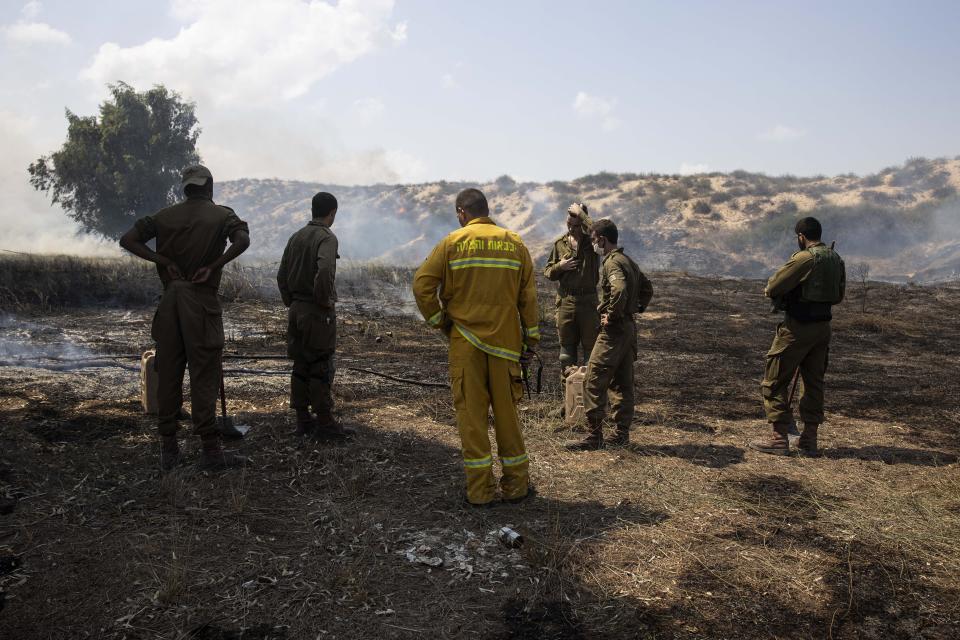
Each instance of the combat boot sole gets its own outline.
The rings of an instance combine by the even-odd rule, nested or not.
[[[582,441],[572,442],[565,445],[565,448],[570,451],[592,451],[602,449],[605,443],[601,440],[598,441],[584,440]]]

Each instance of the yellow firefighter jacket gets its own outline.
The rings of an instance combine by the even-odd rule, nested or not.
[[[491,355],[513,361],[519,360],[524,345],[531,348],[540,340],[539,315],[532,261],[528,251],[517,234],[497,226],[488,216],[473,219],[438,243],[414,276],[413,290],[419,310],[430,325],[448,333],[454,329],[477,348]]]

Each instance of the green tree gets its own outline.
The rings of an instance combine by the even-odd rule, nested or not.
[[[67,139],[61,149],[30,164],[30,182],[35,189],[45,192],[87,231],[115,240],[132,225],[133,220],[176,202],[180,196],[180,174],[183,168],[201,161],[195,147],[200,132],[193,103],[183,101],[179,95],[159,85],[146,92],[137,92],[130,86],[122,82],[108,86],[112,97],[101,104],[99,118],[78,116],[67,109],[68,130]]]

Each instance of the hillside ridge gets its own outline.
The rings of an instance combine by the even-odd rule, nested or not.
[[[536,260],[543,261],[553,240],[563,232],[566,207],[575,200],[587,203],[593,218],[610,217],[618,224],[626,247],[644,268],[678,270],[703,275],[758,277],[784,260],[793,249],[792,222],[802,215],[816,215],[824,224],[826,239],[835,241],[844,259],[868,265],[872,276],[896,280],[940,280],[960,277],[960,156],[935,159],[917,158],[868,176],[771,176],[739,170],[687,175],[614,173],[602,172],[567,181],[519,182],[506,175],[484,184],[445,181],[402,185],[343,186],[275,179],[240,179],[218,184],[216,200],[233,207],[250,223],[255,243],[250,254],[262,260],[278,260],[287,238],[309,218],[310,199],[318,190],[332,191],[341,202],[336,227],[343,258],[415,265],[425,257],[434,243],[456,227],[453,202],[460,189],[475,185],[487,194],[495,221],[521,234]]]

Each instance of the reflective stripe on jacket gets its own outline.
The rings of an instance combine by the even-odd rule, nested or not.
[[[447,331],[455,329],[474,346],[491,355],[514,361],[518,360],[524,344],[533,347],[539,340],[539,315],[532,261],[528,251],[517,234],[496,225],[487,216],[472,220],[439,242],[414,276],[413,291],[418,307],[430,326]]]

